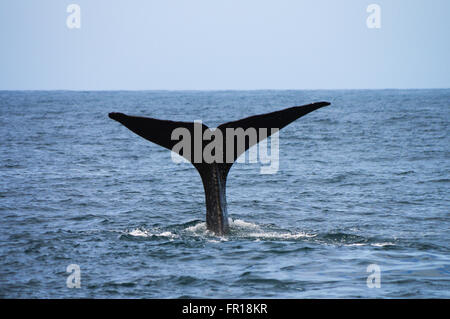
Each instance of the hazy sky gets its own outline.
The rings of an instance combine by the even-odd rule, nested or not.
[[[389,0],[385,1],[337,0],[148,0],[144,1],[122,0],[0,0],[0,89],[69,89],[73,90],[160,89],[322,89],[345,88],[421,88],[450,87],[450,0]],[[381,29],[369,29],[366,24],[368,4],[379,3],[381,10]],[[66,24],[68,4],[77,3],[81,9],[81,29],[69,29]]]

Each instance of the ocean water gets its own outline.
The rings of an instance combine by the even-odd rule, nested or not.
[[[134,92],[0,91],[0,298],[38,298],[316,298],[450,298],[450,90],[267,91],[141,91]],[[107,116],[110,111],[183,121],[201,120],[211,128],[231,120],[318,101],[330,101],[332,105],[309,114],[280,131],[280,167],[276,174],[260,175],[261,164],[235,164],[228,177],[227,193],[231,235],[219,238],[206,231],[203,187],[197,171],[189,164],[172,163],[170,152],[137,136]],[[80,266],[80,288],[67,288],[69,264]],[[369,288],[367,266],[377,264],[380,271],[380,288]]]

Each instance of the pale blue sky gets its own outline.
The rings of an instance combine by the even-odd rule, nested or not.
[[[143,89],[328,89],[351,88],[450,88],[450,0],[397,0],[375,1],[353,0],[271,0],[148,0],[144,1],[124,0],[1,0],[0,5],[0,89],[138,90]],[[381,6],[381,29],[367,29],[367,6],[373,2]],[[81,6],[81,29],[68,29],[66,8],[71,2]]]

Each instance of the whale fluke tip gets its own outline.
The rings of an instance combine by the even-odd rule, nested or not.
[[[108,114],[109,118],[110,118],[114,120],[119,121],[119,119],[124,117],[126,115],[122,113],[112,112]]]

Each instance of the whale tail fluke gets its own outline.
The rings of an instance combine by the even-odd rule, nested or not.
[[[179,155],[183,156],[193,164],[199,172],[204,186],[207,210],[206,221],[208,229],[219,235],[228,233],[228,222],[225,191],[228,172],[236,159],[248,149],[299,118],[322,107],[331,105],[327,102],[320,102],[307,105],[291,107],[280,111],[249,117],[235,121],[224,123],[218,127],[222,134],[222,156],[218,162],[204,162],[202,155],[199,161],[194,160],[190,155],[180,151]],[[173,151],[178,140],[173,138],[173,132],[177,129],[185,129],[191,135],[190,149],[203,151],[207,143],[203,141],[194,141],[199,130],[201,138],[209,128],[205,125],[193,122],[181,122],[134,116],[130,116],[122,113],[109,113],[110,118],[117,121],[138,135],[154,143]],[[237,129],[244,131],[255,129],[256,138],[252,139],[245,135],[244,147],[237,148],[238,143],[232,143],[232,147],[227,148],[227,140],[234,137]],[[265,133],[261,134],[261,129],[265,129]],[[195,142],[199,143],[200,147],[196,146]]]
[[[272,134],[272,129],[280,130],[297,119],[319,108],[330,105],[330,102],[319,102],[307,105],[291,107],[283,110],[260,115],[253,116],[242,119],[221,124],[218,128],[222,132],[224,149],[224,154],[221,163],[232,164],[242,153]],[[119,122],[138,135],[152,142],[173,151],[178,140],[172,138],[172,134],[176,128],[183,128],[188,130],[192,139],[192,151],[194,147],[195,126],[200,124],[192,122],[181,122],[165,120],[161,120],[147,117],[131,116],[121,113],[109,113],[110,118]],[[246,131],[250,128],[256,129],[257,139],[251,141],[247,138],[243,149],[236,149],[237,143],[233,143],[235,149],[226,149],[227,134],[230,134],[228,129],[232,129],[231,132],[240,128]],[[228,152],[234,152],[233,161],[228,161],[226,156]],[[201,136],[203,136],[204,131],[210,129],[205,125],[201,123]],[[267,129],[267,134],[260,134],[260,129]],[[202,141],[197,141],[197,143],[202,143],[201,152],[206,144]],[[186,157],[189,161],[193,162],[192,158]],[[201,163],[196,161],[195,165]]]

